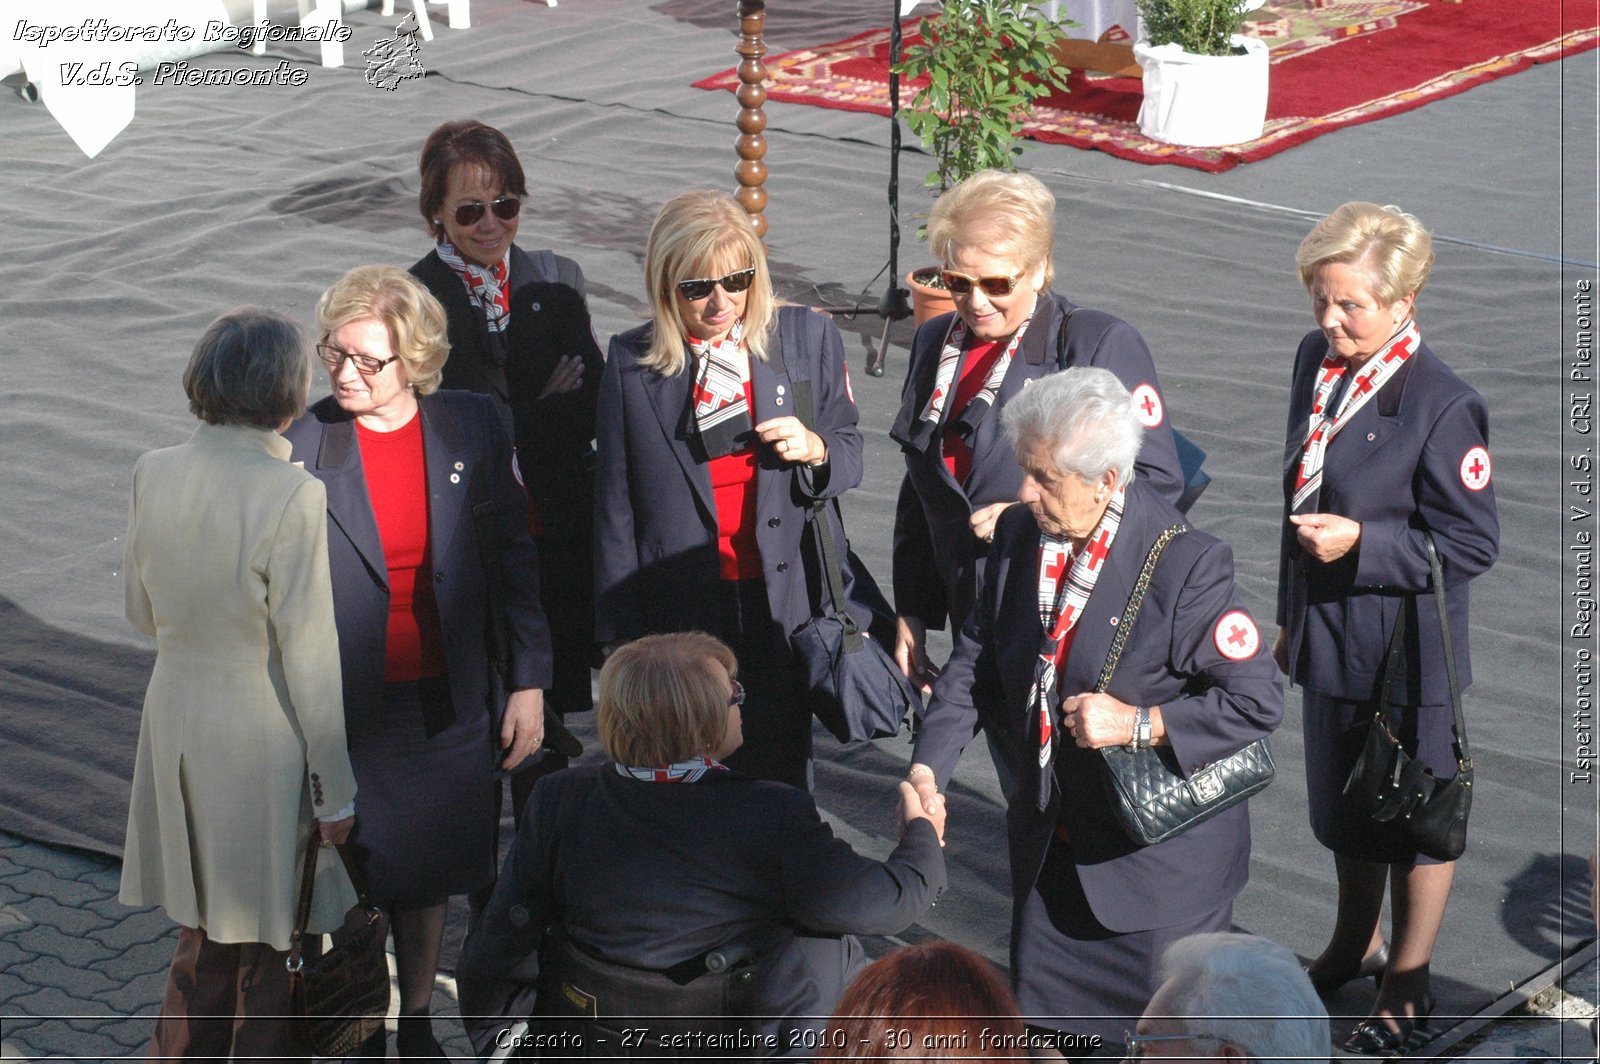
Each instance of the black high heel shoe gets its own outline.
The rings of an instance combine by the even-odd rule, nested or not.
[[[1332,973],[1319,973],[1311,976],[1312,985],[1319,997],[1327,997],[1348,983],[1357,979],[1372,978],[1377,986],[1381,987],[1382,977],[1389,960],[1389,944],[1385,942],[1354,966]]]
[[[1437,1037],[1438,1032],[1428,1026],[1436,1001],[1430,993],[1425,998],[1418,1013],[1410,1018],[1395,1018],[1399,1030],[1391,1030],[1382,1020],[1375,1017],[1364,1021],[1355,1028],[1341,1046],[1347,1052],[1371,1056],[1400,1057],[1419,1050]]]

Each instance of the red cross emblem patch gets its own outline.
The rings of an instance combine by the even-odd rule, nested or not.
[[[1131,392],[1136,417],[1145,428],[1150,429],[1156,428],[1162,423],[1164,412],[1161,398],[1153,386],[1147,383],[1141,383]]]
[[[1469,491],[1480,492],[1490,484],[1492,469],[1492,462],[1485,447],[1475,446],[1468,450],[1461,460],[1459,473],[1462,483]]]
[[[1214,627],[1213,638],[1217,650],[1226,658],[1236,661],[1246,660],[1256,654],[1260,646],[1259,631],[1250,616],[1242,610],[1233,610],[1222,616]]]

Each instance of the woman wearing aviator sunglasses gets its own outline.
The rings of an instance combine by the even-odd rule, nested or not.
[[[1133,395],[1146,434],[1134,471],[1174,502],[1182,493],[1183,479],[1152,356],[1136,329],[1112,315],[1080,307],[1051,291],[1055,200],[1047,188],[1033,176],[984,170],[939,197],[928,220],[928,244],[943,263],[943,279],[956,304],[956,312],[925,321],[915,336],[900,411],[889,434],[904,450],[907,471],[897,503],[893,555],[894,598],[900,621],[894,656],[910,680],[928,691],[939,671],[926,655],[925,631],[948,626],[957,633],[973,606],[990,540],[1002,511],[1016,502],[1024,476],[1000,427],[1002,407],[1032,381],[1070,366],[1097,366],[1113,372]]]
[[[801,549],[808,507],[858,485],[862,472],[861,442],[839,334],[831,321],[803,307],[776,307],[763,248],[742,208],[725,193],[689,192],[668,201],[651,226],[644,273],[653,316],[651,322],[614,338],[605,365],[599,404],[596,502],[597,636],[607,644],[656,632],[701,629],[730,643],[743,665],[749,694],[744,710],[745,743],[729,764],[750,775],[809,787],[811,719],[787,636],[812,614]],[[810,427],[802,423],[798,398],[807,389],[814,398]]]
[[[476,121],[453,121],[435,128],[422,148],[420,210],[437,245],[410,269],[447,311],[450,355],[443,371],[442,387],[486,393],[497,400],[514,436],[520,472],[530,500],[530,529],[539,544],[541,599],[551,627],[555,673],[548,706],[556,714],[591,710],[591,666],[596,663],[592,585],[593,439],[601,360],[586,302],[584,277],[576,262],[546,250],[526,251],[515,243],[527,188],[524,171],[508,139],[498,130]],[[553,747],[511,779],[512,809],[517,818],[537,777],[567,765],[565,754]]]

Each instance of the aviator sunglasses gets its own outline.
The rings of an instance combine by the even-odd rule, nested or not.
[[[746,291],[752,285],[756,271],[755,267],[751,266],[744,269],[732,272],[720,278],[697,278],[677,282],[676,288],[687,300],[696,301],[708,297],[716,286],[721,286],[726,293],[735,294]]]
[[[951,295],[960,296],[969,294],[975,285],[981,288],[989,297],[999,297],[1011,294],[1015,288],[1018,278],[1009,276],[973,277],[960,272],[948,269],[942,269],[939,274],[946,289]]]
[[[492,210],[496,217],[503,221],[508,221],[518,216],[521,208],[521,200],[513,196],[503,196],[494,200],[486,202],[471,202],[463,204],[456,208],[453,214],[456,224],[465,227],[475,225],[483,216],[486,209]]]

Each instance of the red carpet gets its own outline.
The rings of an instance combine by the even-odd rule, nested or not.
[[[1036,110],[1026,134],[1041,141],[1101,150],[1142,163],[1170,163],[1215,172],[1267,157],[1333,130],[1403,112],[1496,78],[1597,46],[1597,4],[1546,0],[1270,0],[1267,7],[1254,13],[1245,31],[1270,43],[1272,64],[1266,129],[1257,140],[1220,148],[1179,148],[1141,136],[1136,120],[1143,93],[1138,79],[1071,76],[1071,92],[1047,97]],[[889,31],[886,27],[831,44],[767,57],[770,99],[829,108],[888,114],[887,61]],[[735,89],[739,83],[732,69],[694,83],[706,89]],[[915,19],[906,22],[906,44],[914,40]],[[902,103],[909,101],[915,87],[901,86]]]

